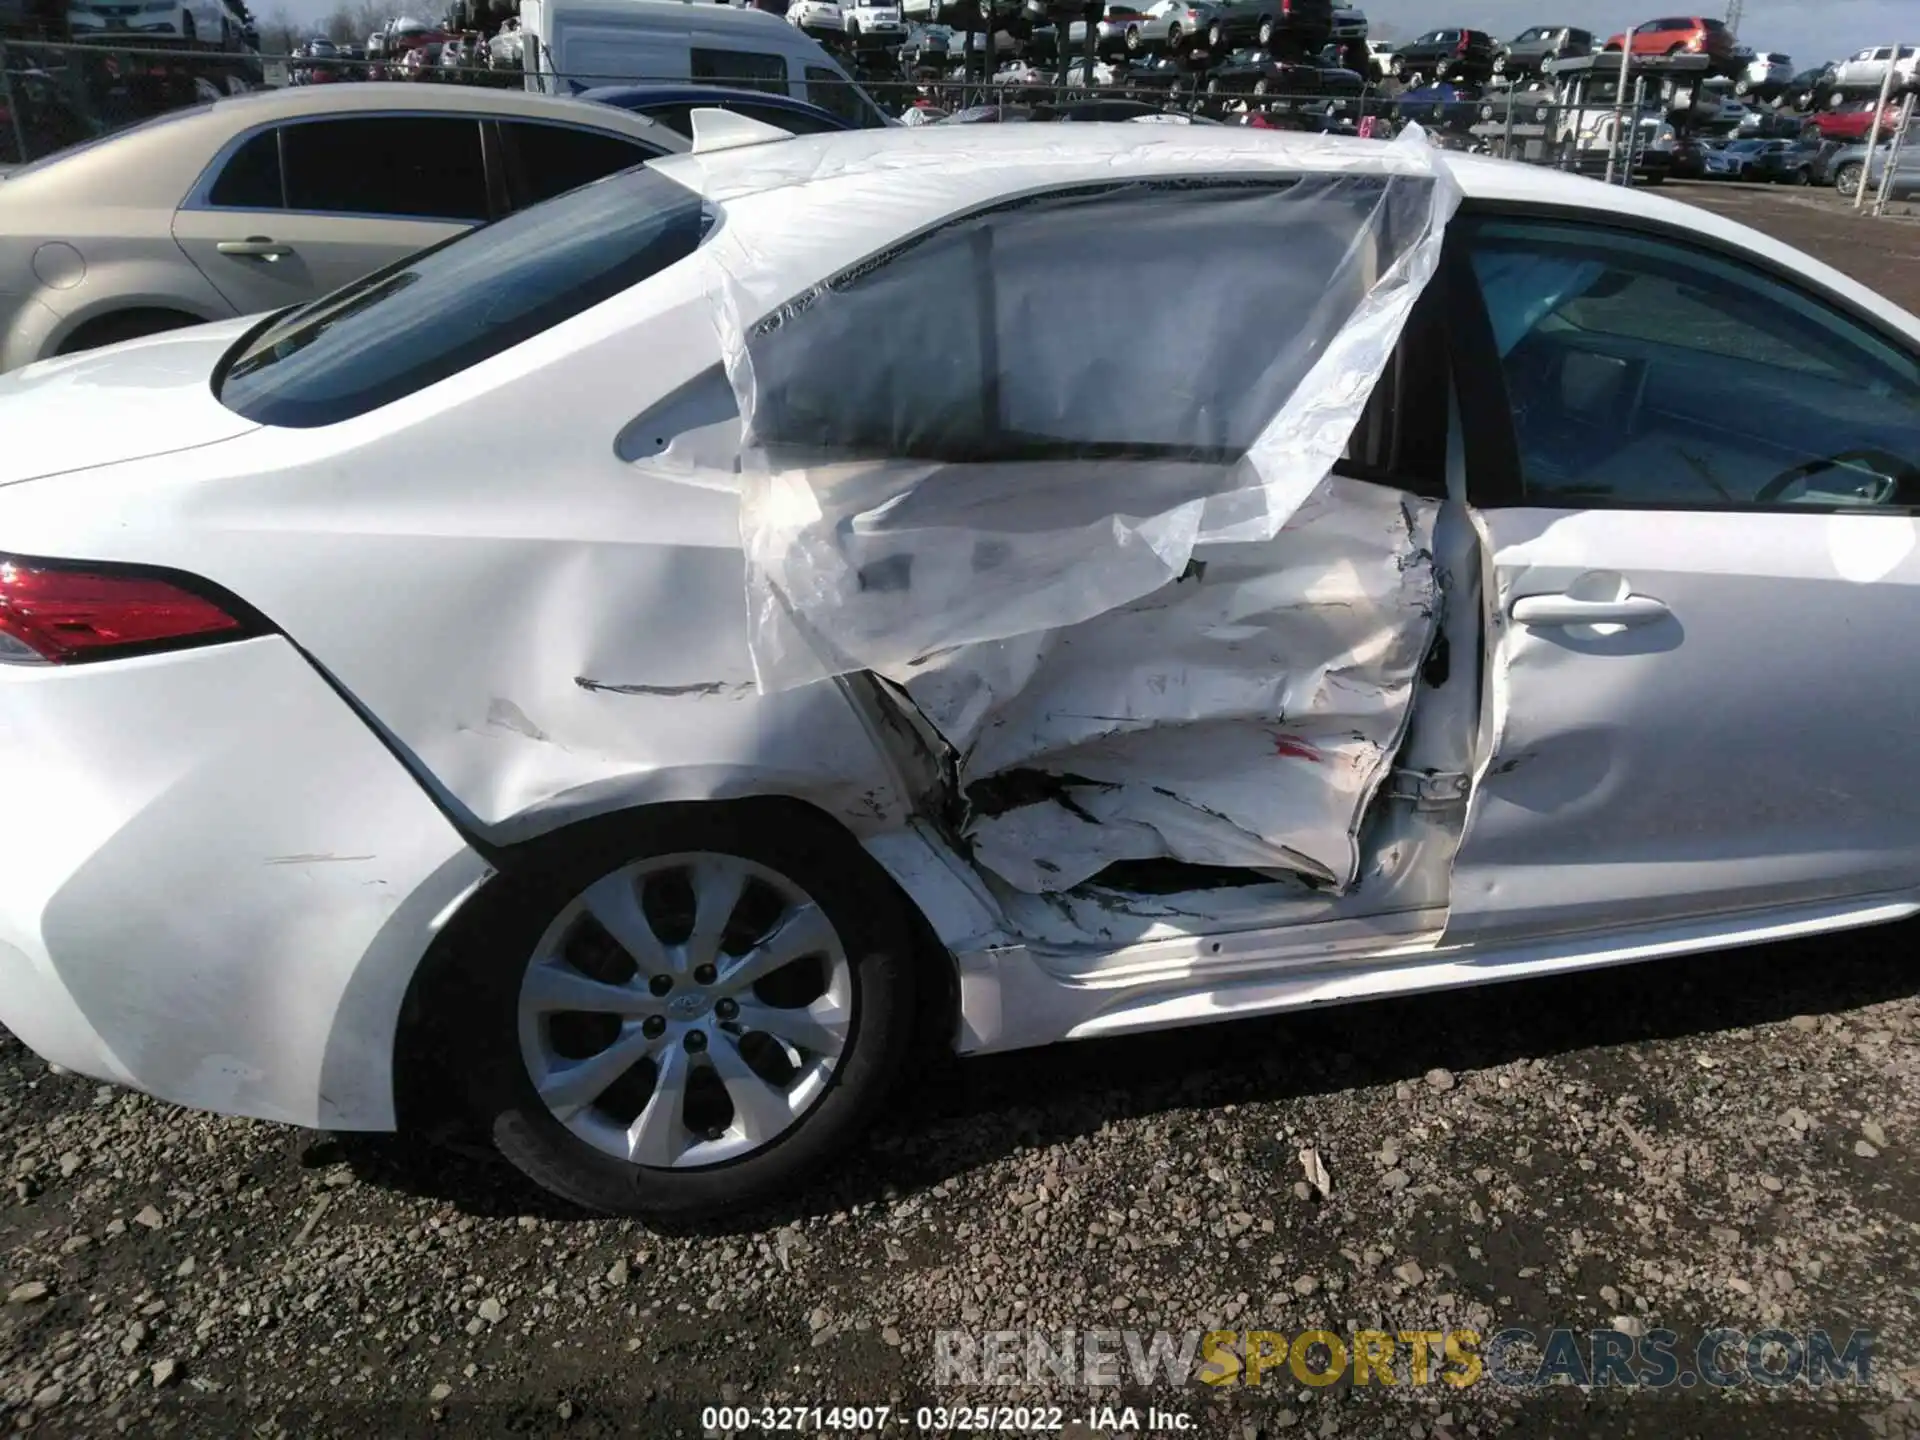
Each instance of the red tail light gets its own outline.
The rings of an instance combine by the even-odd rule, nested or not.
[[[0,662],[70,664],[219,642],[263,633],[266,626],[236,603],[222,603],[191,579],[130,570],[24,561],[0,556]]]

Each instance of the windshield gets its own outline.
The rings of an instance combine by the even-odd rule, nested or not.
[[[242,343],[218,379],[218,398],[230,409],[260,424],[299,428],[332,424],[366,413],[499,354],[686,258],[706,236],[710,218],[696,194],[642,166],[601,180],[430,248],[288,315]]]

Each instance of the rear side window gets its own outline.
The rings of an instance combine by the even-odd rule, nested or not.
[[[782,95],[789,94],[786,61],[780,54],[713,49],[693,48],[690,54],[690,69],[693,80],[761,90]]]
[[[474,222],[488,219],[489,208],[478,120],[437,116],[378,116],[320,120],[286,126],[282,132],[282,159],[287,206],[294,211]]]
[[[278,129],[268,129],[248,138],[229,158],[207,193],[208,203],[214,206],[258,210],[278,210],[284,206]]]
[[[843,76],[825,67],[808,65],[804,71],[809,101],[857,128],[877,127],[880,122],[854,85]],[[815,130],[800,133],[815,133],[828,127],[818,125]]]
[[[662,149],[608,133],[563,125],[526,121],[501,121],[502,151],[516,208],[541,202],[662,154]]]
[[[1030,199],[958,219],[795,300],[753,329],[747,343],[756,400],[751,424],[758,443],[830,458],[909,457],[955,464],[1172,457],[1212,463],[1242,455],[1316,360],[1323,336],[1363,298],[1355,249],[1377,230],[1383,271],[1418,229],[1431,194],[1416,184],[1355,177],[1338,185],[1135,183]],[[1131,296],[1134,333],[1154,337],[1151,357],[1087,353],[1085,331],[1061,318],[1093,313],[1117,294]],[[1192,286],[1164,284],[1169,254],[1203,278]]]
[[[297,428],[329,425],[369,412],[508,350],[692,255],[707,231],[707,216],[697,195],[644,167],[613,176],[427,249],[274,322],[240,345],[218,379],[218,397],[229,409],[259,424]]]

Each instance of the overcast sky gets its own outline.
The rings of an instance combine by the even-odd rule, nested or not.
[[[1866,46],[1920,41],[1920,4],[1913,0],[1746,0],[1739,38],[1754,49],[1789,53],[1799,68],[1810,68],[1831,59],[1841,59]],[[1488,30],[1506,40],[1532,25],[1558,23],[1578,25],[1604,37],[1659,15],[1677,12],[1653,9],[1648,0],[1468,0],[1359,0],[1375,27],[1393,27],[1399,40],[1442,25],[1464,25]],[[1704,13],[1725,16],[1726,0],[1708,0]]]
[[[1801,69],[1846,56],[1869,45],[1920,41],[1920,0],[1746,0],[1740,39],[1756,49],[1787,52]],[[1485,28],[1504,40],[1535,24],[1561,23],[1581,25],[1604,36],[1663,13],[1649,7],[1658,0],[1358,0],[1373,23],[1399,41],[1444,24]],[[263,14],[282,9],[305,24],[320,21],[339,7],[339,0],[283,0],[265,4],[255,1],[254,9]],[[445,8],[440,0],[409,0],[412,9],[427,18]],[[1724,14],[1725,0],[1708,0],[1707,13]],[[396,3],[396,14],[408,8]]]

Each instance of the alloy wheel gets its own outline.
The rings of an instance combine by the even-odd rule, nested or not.
[[[688,1170],[740,1160],[779,1139],[819,1103],[846,1049],[858,1004],[853,971],[840,936],[818,904],[789,878],[739,855],[687,851],[632,862],[600,878],[562,909],[538,941],[519,987],[518,1019],[521,1057],[536,1094],[552,1116],[574,1136],[615,1159],[650,1168]]]

